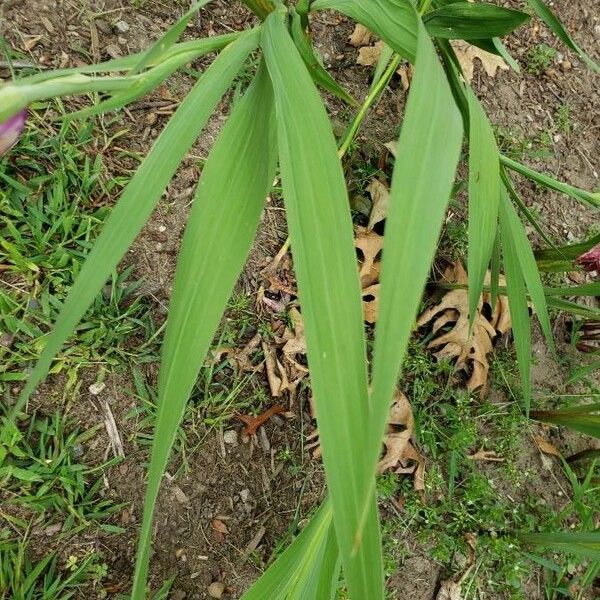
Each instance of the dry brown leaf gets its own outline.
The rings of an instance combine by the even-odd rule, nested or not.
[[[224,522],[219,519],[216,518],[212,521],[211,525],[213,530],[220,533],[225,535],[229,533],[228,529]]]
[[[557,447],[553,444],[542,437],[538,435],[534,435],[534,439],[540,451],[547,455],[555,456],[560,458],[561,454]]]
[[[413,75],[413,67],[409,63],[405,65],[401,65],[396,72],[400,76],[402,88],[405,92],[409,90]]]
[[[456,582],[450,579],[442,581],[436,600],[462,600],[461,590],[462,584],[461,582]]]
[[[489,300],[489,295],[482,295],[470,334],[468,289],[454,289],[447,292],[439,303],[426,310],[417,320],[417,328],[432,322],[433,331],[438,334],[427,346],[431,349],[437,349],[435,356],[439,359],[456,359],[456,368],[471,372],[467,387],[471,390],[481,389],[483,394],[487,389],[489,368],[488,355],[493,349],[493,340],[499,331],[504,333],[510,329],[510,316],[506,299],[500,297],[491,321],[486,318],[482,312],[484,301]],[[466,285],[468,281],[468,276],[462,265],[457,262],[454,266],[449,268],[443,276],[447,282]],[[450,324],[452,328],[444,333],[441,329]],[[500,284],[505,286],[505,280],[501,275]]]
[[[376,224],[386,219],[388,211],[390,194],[389,188],[377,178],[374,178],[369,185],[366,190],[370,195],[372,199],[372,207],[368,225],[367,228],[367,232],[370,232]]]
[[[380,59],[382,50],[385,44],[383,41],[378,41],[372,46],[365,46],[360,48],[359,51],[357,61],[357,65],[368,66],[376,65]]]
[[[365,26],[361,24],[357,24],[353,32],[349,37],[349,43],[356,47],[366,46],[370,44],[372,37],[372,33]]]
[[[275,405],[270,408],[261,414],[255,417],[251,415],[237,415],[237,418],[246,424],[243,433],[249,436],[255,434],[259,427],[269,420],[272,417],[277,414],[285,412],[285,409],[279,405]]]
[[[282,350],[286,357],[298,354],[306,354],[307,349],[305,336],[303,319],[301,313],[296,308],[292,308],[288,313],[293,325],[293,334],[287,330],[284,334],[284,336],[287,340]]]
[[[494,451],[490,451],[486,450],[482,447],[475,453],[467,456],[468,460],[487,462],[504,462],[505,458],[501,457]]]
[[[381,252],[383,247],[383,237],[373,231],[368,231],[362,227],[356,227],[355,246],[363,256],[359,258],[359,271],[361,282],[363,289],[372,285],[379,280]]]
[[[472,81],[474,73],[474,63],[475,59],[479,59],[489,77],[495,77],[498,69],[504,70],[508,70],[509,67],[503,58],[472,45],[462,40],[452,40],[451,44],[455,52],[462,69],[465,78],[468,82]]]
[[[362,290],[363,317],[366,322],[372,324],[376,323],[378,318],[380,284],[374,284]]]
[[[278,365],[279,361],[277,361],[275,351],[263,342],[262,346],[265,359],[266,371],[268,381],[272,397],[280,397],[282,394],[282,379],[278,373]]]

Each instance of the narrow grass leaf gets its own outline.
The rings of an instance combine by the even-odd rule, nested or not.
[[[358,106],[357,102],[327,71],[323,66],[316,55],[314,50],[303,29],[301,16],[295,10],[292,14],[292,24],[291,29],[293,38],[297,48],[301,55],[313,79],[317,84],[352,106]]]
[[[600,282],[595,282],[576,286],[554,287],[548,287],[544,288],[544,291],[547,296],[562,296],[577,297],[581,296],[600,297]]]
[[[113,59],[95,64],[74,68],[47,71],[19,79],[18,81],[30,84],[39,83],[58,77],[76,74],[91,74],[129,71],[137,64],[144,54],[143,51],[117,59]],[[146,66],[154,66],[159,63],[178,54],[191,52],[197,58],[207,53],[221,50],[240,36],[243,32],[237,32],[184,42],[173,45],[166,54],[156,61],[152,61]]]
[[[433,259],[454,181],[463,137],[463,123],[443,69],[438,60],[435,49],[423,25],[419,29],[417,60],[398,146],[398,150],[392,183],[389,209],[384,242],[379,315],[376,331],[372,381],[372,415],[368,431],[368,466],[372,482],[379,456],[382,438],[389,415],[389,409],[423,292]]]
[[[600,319],[600,309],[593,307],[584,306],[555,296],[548,296],[547,301],[548,305],[553,308],[572,314],[580,316],[586,319],[595,320]]]
[[[407,0],[317,0],[311,4],[311,11],[330,9],[336,10],[363,24],[401,55],[413,64],[416,56],[418,17],[411,2]]]
[[[575,42],[570,36],[560,21],[543,0],[527,0],[528,4],[531,6],[538,16],[563,43],[577,54],[588,66],[591,69],[597,73],[600,73],[600,66],[582,49]]]
[[[252,31],[240,38],[220,54],[182,103],[125,189],[118,203],[114,208],[62,307],[53,330],[49,335],[46,344],[38,362],[12,411],[13,416],[19,413],[33,391],[47,374],[53,360],[112,272],[149,217],[181,161],[193,143],[219,101],[257,42],[257,31]]]
[[[235,106],[205,165],[183,239],[178,261],[164,341],[159,379],[158,413],[155,428],[134,585],[134,600],[142,600],[144,596],[154,507],[160,485],[186,404],[215,333],[226,305],[252,244],[266,197],[275,175],[276,159],[276,140],[271,83],[264,67],[258,73],[253,84]]]
[[[547,548],[553,552],[560,552],[577,555],[590,560],[596,561],[600,561],[600,532],[581,533],[577,532],[570,532],[566,533],[559,532],[555,533],[519,534],[518,537],[523,542]]]
[[[303,590],[313,589],[310,575],[320,569],[324,549],[334,531],[331,504],[327,500],[318,510],[304,529],[248,591],[243,595],[241,600],[287,600],[291,598],[303,598]],[[310,600],[326,600],[327,596],[313,596]]]
[[[212,0],[200,0],[192,5],[188,11],[172,26],[170,27],[160,39],[156,41],[152,47],[147,50],[133,69],[134,73],[139,73],[145,69],[147,65],[158,62],[178,40],[185,30],[190,21],[200,9]]]
[[[500,159],[502,164],[509,169],[518,173],[538,183],[544,187],[557,191],[586,204],[591,207],[596,209],[600,209],[600,192],[589,192],[575,187],[557,180],[545,174],[536,171],[528,167],[501,154]]]
[[[523,201],[515,187],[513,182],[508,175],[504,167],[501,167],[501,178],[505,188],[513,202],[516,204],[520,211],[542,239],[549,245],[554,248],[557,248],[553,242],[541,227],[538,221]]]
[[[499,281],[501,266],[501,242],[499,229],[497,230],[495,238],[494,247],[492,252],[491,265],[490,289],[491,297],[491,303],[492,313],[495,313],[497,300],[499,295]]]
[[[600,403],[581,405],[559,410],[552,410],[532,411],[531,418],[541,422],[564,426],[574,430],[591,436],[600,439]]]
[[[516,245],[515,240],[511,232],[510,218],[505,201],[500,203],[500,227],[503,250],[506,286],[510,309],[514,341],[521,380],[523,400],[526,413],[529,414],[531,399],[531,326],[529,313],[527,292]]]
[[[365,487],[365,424],[369,418],[365,346],[360,290],[347,192],[331,126],[322,102],[278,12],[269,15],[265,21],[262,46],[274,87],[283,192],[305,328],[312,388],[315,401],[323,458],[339,547],[351,597],[378,600],[383,597],[383,575],[376,507],[371,494],[370,528],[358,553],[354,553],[354,537]]]
[[[541,249],[534,252],[537,264],[541,270],[552,271],[571,271],[574,267],[574,260],[600,243],[600,233],[582,242],[556,247]]]
[[[466,93],[469,109],[469,208],[468,231],[468,264],[469,286],[469,316],[471,327],[474,321],[494,245],[498,223],[498,213],[500,198],[500,174],[499,153],[491,124],[480,103],[471,88],[467,86]]]
[[[554,342],[544,288],[531,246],[519,217],[505,190],[502,196],[502,202],[505,213],[504,225],[507,229],[504,234],[511,237],[513,246],[516,250],[523,277],[525,281],[529,296],[535,308],[540,325],[549,346],[554,350]]]
[[[461,2],[455,2],[428,13],[424,16],[425,25],[430,35],[450,39],[482,39],[503,36],[509,33],[524,23],[530,18],[527,14],[520,11],[504,8],[491,4],[479,2],[475,3]]]

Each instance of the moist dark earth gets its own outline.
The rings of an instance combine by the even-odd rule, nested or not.
[[[310,387],[301,385],[293,403],[287,397],[272,399],[263,369],[242,389],[252,406],[282,403],[287,412],[275,416],[252,438],[243,435],[243,423],[232,414],[212,427],[206,424],[200,384],[185,422],[186,451],[175,455],[156,510],[151,578],[154,590],[173,575],[177,577],[170,597],[189,600],[208,597],[207,588],[214,581],[224,581],[227,597],[238,598],[260,574],[274,552],[288,541],[325,494],[321,464],[305,451],[303,437],[315,429],[309,407]],[[478,64],[473,82],[492,120],[504,137],[535,140],[549,132],[550,154],[527,156],[527,163],[581,188],[597,190],[600,149],[599,80],[535,19],[507,40],[507,46],[524,67],[531,49],[544,42],[559,51],[543,73],[500,71],[491,79]],[[130,415],[141,404],[129,369],[115,370],[98,396],[87,392],[97,375],[91,368],[66,402],[63,392],[64,381],[52,377],[36,393],[28,409],[52,412],[62,401],[67,416],[83,431],[104,421],[103,403],[110,405],[123,445],[124,459],[104,474],[103,495],[124,505],[112,521],[127,533],[113,536],[94,529],[75,535],[48,535],[34,526],[32,535],[45,550],[55,546],[64,558],[84,548],[97,550],[109,567],[102,585],[107,598],[130,590],[138,528],[141,520],[147,447],[138,443],[139,423]],[[148,47],[181,14],[183,6],[171,2],[75,1],[4,0],[0,5],[0,34],[14,49],[26,53],[32,62],[44,68],[73,66],[109,59]],[[144,281],[139,292],[148,296],[159,323],[164,320],[180,238],[201,167],[229,111],[229,96],[223,100],[122,266],[134,266],[135,277]],[[132,106],[107,126],[115,130],[126,127],[129,132],[103,151],[105,163],[113,176],[130,173],[136,162],[120,158],[122,149],[145,153],[190,85],[191,79],[179,74],[153,94]],[[357,49],[347,43],[354,24],[341,15],[327,12],[314,17],[311,34],[327,68],[358,99],[365,97],[373,68],[356,65]],[[240,345],[252,339],[265,310],[256,299],[265,278],[260,271],[270,263],[288,237],[281,202],[274,196],[265,209],[259,235],[236,293],[250,298],[251,321]],[[592,212],[571,201],[522,180],[518,189],[556,241],[580,240],[596,225]],[[410,532],[401,531],[409,552],[388,582],[390,597],[433,600],[449,566],[433,560]],[[397,139],[407,92],[396,77],[361,129],[356,152],[370,158],[385,154],[384,143]],[[555,2],[554,8],[574,38],[596,59],[600,59],[600,2]],[[216,1],[205,7],[186,30],[185,38],[238,31],[254,23],[254,18],[240,3]],[[534,346],[538,359],[533,378],[537,389],[551,389],[561,381],[560,369],[541,341]],[[114,453],[107,435],[103,429],[85,446],[84,462],[97,465]],[[555,471],[542,478],[539,492],[555,507],[562,483]],[[325,96],[335,126],[346,124],[352,113],[337,100]],[[555,114],[562,105],[570,105],[572,126],[568,133],[554,130]],[[539,572],[534,572],[527,584],[527,598],[544,598]],[[524,447],[520,467],[540,469],[537,449]],[[156,386],[157,363],[141,366],[148,387]],[[434,271],[440,272],[450,259],[442,246]],[[448,219],[464,219],[466,212],[460,202]],[[556,331],[559,343],[567,338],[563,322],[557,322]],[[381,504],[383,520],[395,509],[386,502]],[[73,110],[85,104],[83,99],[71,99],[68,106]],[[203,69],[211,57],[194,63],[194,68]],[[8,69],[0,62],[0,76],[9,77]],[[98,592],[85,590],[75,597],[84,598]],[[221,375],[226,386],[231,370]]]

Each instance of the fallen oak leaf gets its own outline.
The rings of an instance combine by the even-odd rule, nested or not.
[[[464,78],[470,83],[472,81],[474,73],[474,60],[478,58],[489,77],[495,77],[498,70],[509,70],[508,64],[500,57],[468,43],[462,40],[451,40],[451,44],[463,71]]]
[[[372,33],[365,26],[361,24],[357,24],[351,35],[349,36],[348,40],[351,45],[357,47],[366,46],[370,44],[372,37]]]
[[[237,418],[246,424],[246,426],[243,430],[243,433],[248,436],[256,434],[257,430],[272,417],[277,414],[284,413],[285,409],[279,405],[274,405],[263,413],[255,417],[250,415],[237,415]]]
[[[467,455],[467,459],[474,461],[491,462],[504,462],[506,458],[500,457],[495,451],[491,451],[485,450],[482,446],[475,454]]]
[[[355,227],[355,246],[358,251],[359,269],[359,273],[363,289],[377,283],[379,279],[381,258],[384,238],[380,235],[373,231],[369,231],[363,227]]]
[[[389,188],[377,178],[374,178],[370,183],[366,190],[370,195],[372,199],[372,207],[367,228],[367,232],[371,232],[376,224],[386,219],[388,211],[390,195]]]
[[[376,65],[379,61],[383,49],[386,44],[382,41],[377,41],[374,45],[370,46],[364,46],[359,49],[358,57],[356,61],[358,65],[365,66],[371,66]]]
[[[538,435],[534,435],[534,440],[538,448],[542,453],[560,458],[561,454],[557,447],[553,444],[542,437]]]

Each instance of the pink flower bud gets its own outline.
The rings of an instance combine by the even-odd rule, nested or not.
[[[600,273],[600,244],[599,244],[593,248],[589,251],[582,255],[578,257],[576,261],[584,270],[589,272],[596,271]]]
[[[0,157],[16,144],[23,131],[27,117],[27,110],[23,110],[1,124],[0,125]]]

